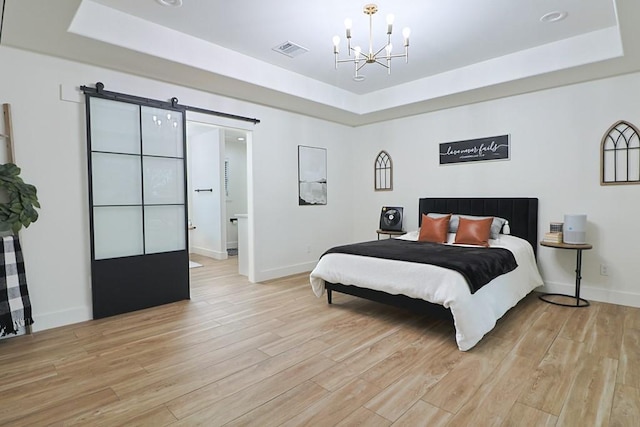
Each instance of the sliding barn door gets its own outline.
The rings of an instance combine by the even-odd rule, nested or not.
[[[172,109],[170,104],[159,107],[115,100],[87,94],[87,107],[89,184],[93,318],[100,318],[189,298],[189,274],[188,269],[185,151],[185,124],[184,111]]]

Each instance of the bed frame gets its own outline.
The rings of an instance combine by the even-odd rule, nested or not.
[[[510,234],[527,240],[531,245],[536,255],[538,240],[538,198],[420,198],[419,203],[419,209],[418,216],[420,225],[423,214],[432,213],[452,213],[483,216],[497,216],[509,220]],[[394,306],[428,314],[433,317],[452,318],[450,311],[442,306],[419,299],[411,298],[404,295],[394,295],[379,291],[355,286],[326,282],[325,286],[328,304],[332,304],[332,291],[343,293]]]

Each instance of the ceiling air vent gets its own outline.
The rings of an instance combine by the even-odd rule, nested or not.
[[[287,41],[271,49],[275,51],[285,55],[292,58],[296,57],[308,51],[309,50],[305,48],[290,41]]]

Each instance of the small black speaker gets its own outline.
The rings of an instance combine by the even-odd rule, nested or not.
[[[382,207],[380,218],[380,229],[387,231],[403,231],[403,207]]]

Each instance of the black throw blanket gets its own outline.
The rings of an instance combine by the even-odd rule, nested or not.
[[[335,247],[328,250],[322,256],[331,253],[340,253],[411,262],[429,264],[450,269],[459,272],[468,282],[471,292],[474,293],[483,286],[495,278],[516,269],[517,264],[512,252],[503,248],[492,248],[455,246],[426,242],[410,241],[399,239],[386,239],[384,240],[366,242]]]

